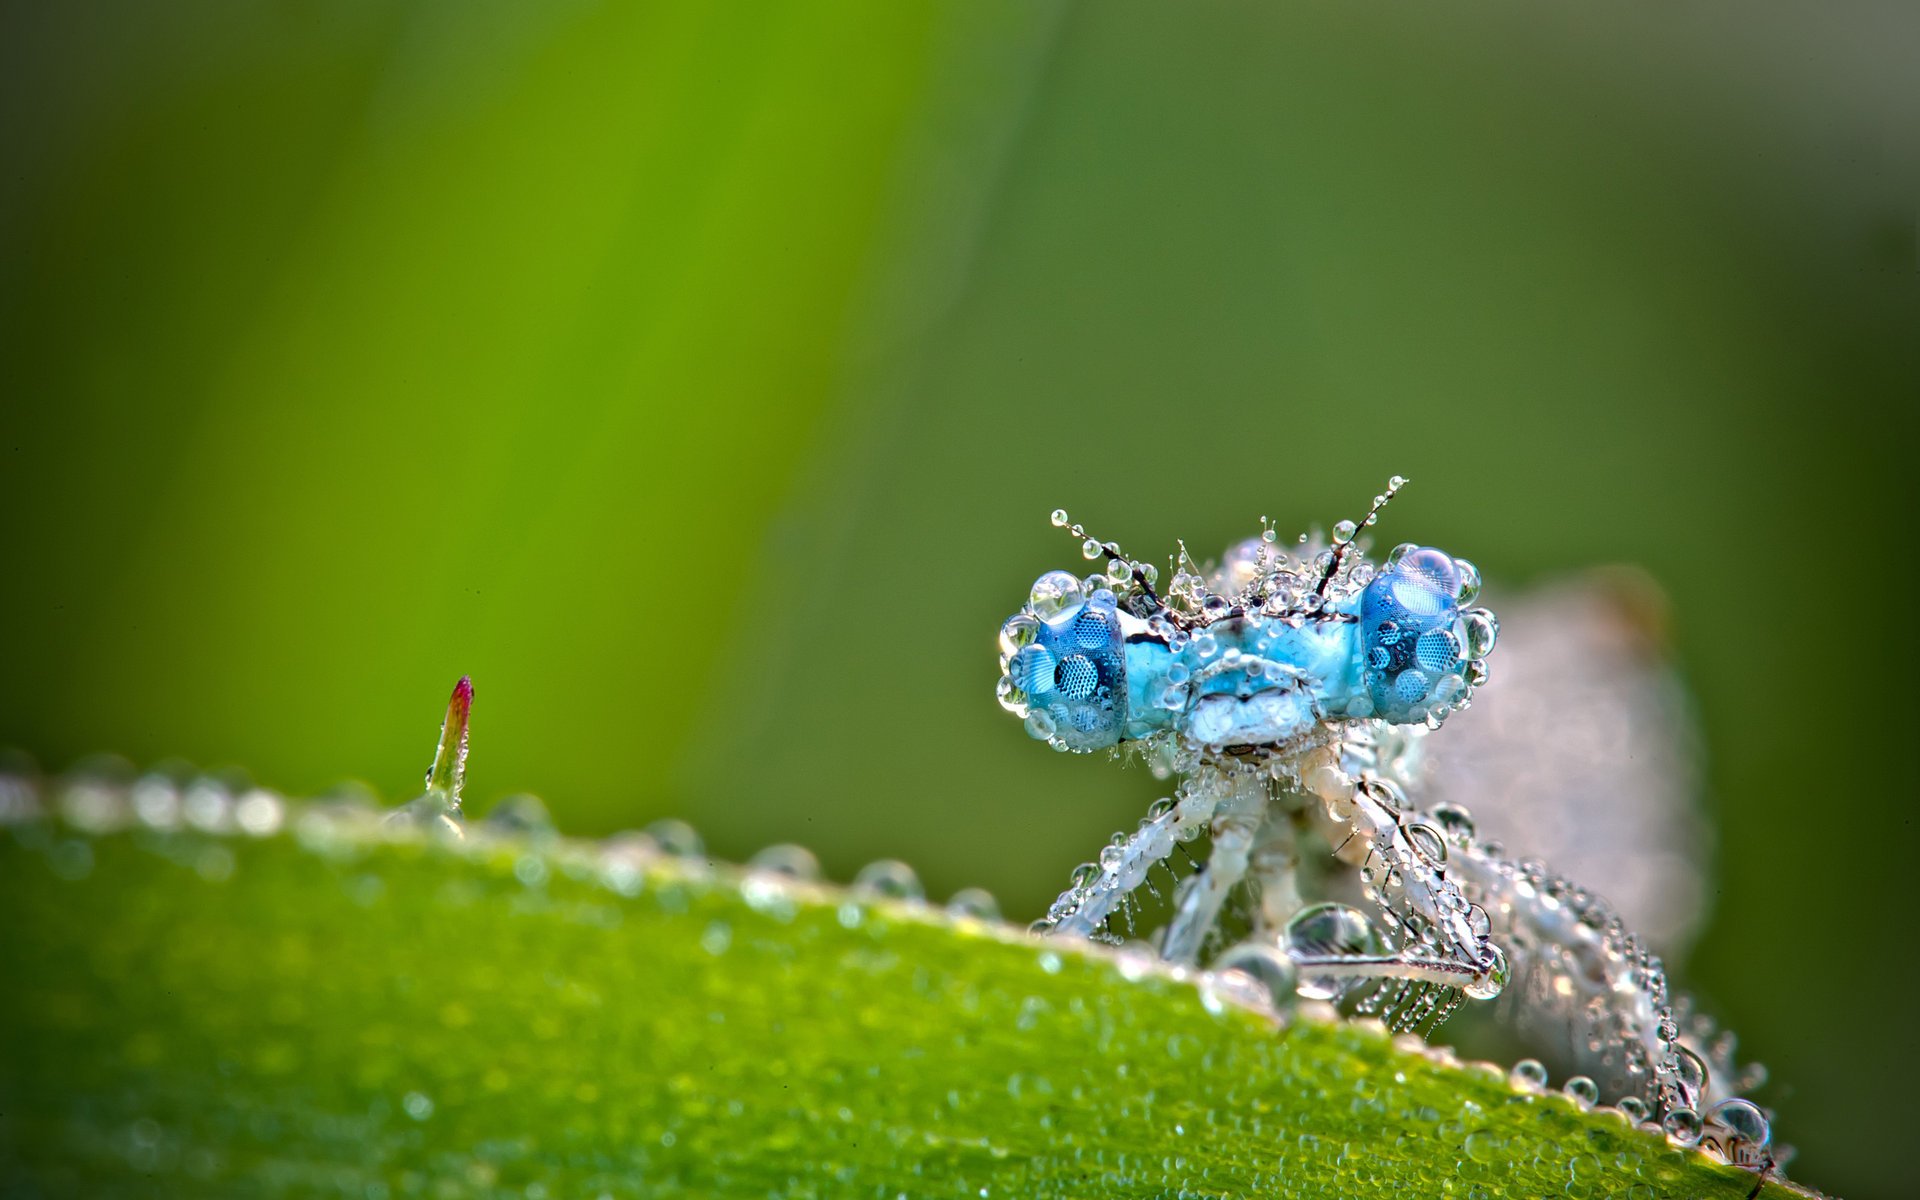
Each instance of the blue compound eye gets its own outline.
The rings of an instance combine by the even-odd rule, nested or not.
[[[1423,720],[1458,695],[1464,686],[1462,670],[1471,632],[1460,608],[1478,593],[1479,575],[1472,565],[1436,549],[1406,545],[1392,551],[1382,572],[1367,586],[1360,603],[1363,677],[1376,717],[1401,724]]]
[[[1099,676],[1098,670],[1086,655],[1077,654],[1069,656],[1060,662],[1055,675],[1057,687],[1064,697],[1074,700],[1082,700],[1092,695],[1098,686]]]
[[[1055,684],[1056,661],[1052,652],[1044,645],[1030,644],[1020,650],[1009,665],[1009,672],[1016,686],[1028,694],[1039,694],[1051,691]]]
[[[1097,595],[1040,620],[1032,643],[1022,648],[1009,663],[1008,673],[1027,697],[1031,712],[1043,716],[1039,723],[1029,719],[1029,730],[1074,750],[1093,750],[1120,742],[1127,721],[1127,687],[1123,636],[1117,613],[1110,600],[1103,604]]]

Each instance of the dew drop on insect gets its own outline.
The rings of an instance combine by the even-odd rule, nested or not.
[[[1452,804],[1442,804],[1437,806],[1428,814],[1434,826],[1438,828],[1442,835],[1456,844],[1464,845],[1470,842],[1474,835],[1475,829],[1471,815],[1465,807]]]
[[[1407,485],[1408,480],[1403,476],[1397,474],[1390,477],[1388,488],[1390,492],[1399,490]],[[1384,499],[1380,502],[1384,503]]]
[[[1101,543],[1097,540],[1089,538],[1083,542],[1082,547],[1083,557],[1088,560],[1096,560],[1100,558],[1104,551]]]
[[[916,901],[924,899],[924,891],[916,874],[910,866],[898,860],[882,859],[868,864],[857,873],[852,884],[853,892],[864,897]]]
[[[1697,1112],[1690,1108],[1681,1107],[1669,1111],[1662,1120],[1662,1128],[1669,1138],[1684,1145],[1691,1145],[1698,1142],[1702,1131],[1702,1122]]]
[[[1051,514],[1051,524],[1055,527],[1064,527],[1068,524],[1070,519],[1068,513],[1063,509],[1055,509]]]
[[[1455,603],[1460,606],[1471,605],[1478,597],[1482,588],[1482,578],[1475,564],[1466,559],[1454,558],[1454,564],[1458,578],[1455,596]]]
[[[1052,742],[1058,728],[1053,719],[1047,712],[1035,709],[1027,716],[1025,726],[1030,735],[1037,740]]]
[[[1511,968],[1504,952],[1497,946],[1488,946],[1487,951],[1493,961],[1485,973],[1466,985],[1462,989],[1469,997],[1479,1000],[1490,1000],[1500,995],[1510,980]]]
[[[1337,544],[1351,541],[1357,532],[1356,523],[1350,520],[1342,520],[1333,525],[1333,536]]]
[[[1019,650],[1035,640],[1039,625],[1033,617],[1025,614],[1017,614],[1005,622],[1000,630],[999,645],[1002,654],[1009,657],[1017,654]]]
[[[1420,549],[1416,543],[1400,543],[1389,551],[1384,561],[1388,568],[1395,566],[1408,555]]]
[[[815,881],[821,877],[821,868],[817,857],[805,847],[796,844],[786,843],[767,846],[751,857],[747,865],[751,869],[805,881]]]
[[[1304,908],[1288,922],[1284,935],[1284,947],[1295,959],[1380,954],[1383,949],[1382,941],[1366,915],[1351,907],[1336,903],[1323,903]],[[1343,985],[1338,978],[1305,975],[1300,979],[1297,989],[1299,995],[1313,999],[1331,999],[1339,995]]]
[[[1486,658],[1494,649],[1499,630],[1498,618],[1489,610],[1484,608],[1472,608],[1464,612],[1461,618],[1464,631],[1464,653],[1468,659],[1476,661]]]
[[[1697,1097],[1704,1093],[1710,1080],[1710,1074],[1703,1059],[1685,1046],[1675,1046],[1673,1051],[1676,1061],[1675,1073],[1677,1081],[1690,1097]]]
[[[1616,1105],[1620,1112],[1626,1115],[1636,1124],[1647,1119],[1650,1111],[1646,1102],[1638,1097],[1632,1096],[1627,1096],[1620,1099]]]
[[[1041,576],[1034,585],[1030,594],[1029,603],[1034,614],[1042,620],[1051,618],[1081,602],[1084,597],[1084,585],[1080,579],[1065,571],[1052,571]]]
[[[1568,1097],[1584,1105],[1590,1105],[1597,1102],[1599,1094],[1598,1086],[1592,1078],[1582,1075],[1576,1075],[1568,1078],[1562,1086],[1563,1093]]]
[[[1213,964],[1213,969],[1220,972],[1234,971],[1245,975],[1258,984],[1269,1002],[1277,1009],[1291,1005],[1298,993],[1299,983],[1297,969],[1289,957],[1271,945],[1250,941],[1240,943],[1223,952]]]
[[[1415,824],[1408,827],[1408,838],[1429,862],[1437,865],[1445,863],[1447,856],[1447,848],[1446,843],[1439,831],[1431,825],[1423,824]]]
[[[663,818],[647,826],[645,831],[663,853],[676,858],[698,858],[704,856],[705,850],[704,843],[698,832],[685,821],[673,818]]]
[[[1708,1115],[1708,1120],[1716,1126],[1723,1128],[1735,1138],[1753,1147],[1762,1147],[1768,1144],[1771,1134],[1770,1123],[1758,1107],[1743,1099],[1731,1099],[1718,1104]]]
[[[948,915],[986,921],[998,921],[1002,915],[997,901],[990,891],[979,887],[968,887],[956,892],[947,902],[946,909]]]
[[[1544,1065],[1538,1059],[1524,1058],[1515,1063],[1509,1074],[1510,1083],[1519,1088],[1544,1088],[1548,1081],[1548,1074]]]

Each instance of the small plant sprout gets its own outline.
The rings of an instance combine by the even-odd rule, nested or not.
[[[1765,1079],[1760,1069],[1735,1065],[1733,1038],[1716,1033],[1669,989],[1664,967],[1603,900],[1533,862],[1509,862],[1496,844],[1477,839],[1469,811],[1457,804],[1422,806],[1417,742],[1469,704],[1486,681],[1500,623],[1477,602],[1482,579],[1471,561],[1409,542],[1370,562],[1359,539],[1406,480],[1396,476],[1363,516],[1285,548],[1268,525],[1204,572],[1180,546],[1163,596],[1154,570],[1055,510],[1051,519],[1105,567],[1088,576],[1058,570],[1042,575],[1000,633],[998,700],[1037,739],[1063,752],[1124,751],[1178,784],[1130,833],[1116,834],[1034,925],[1038,933],[1116,943],[1147,935],[1164,960],[1244,972],[1284,1002],[1305,996],[1405,1031],[1431,1031],[1466,1001],[1507,997],[1500,1011],[1578,1070],[1563,1091],[1577,1105],[1604,1100],[1685,1145],[1705,1144],[1742,1165],[1778,1164],[1766,1114],[1738,1094]],[[1203,865],[1186,854],[1203,835],[1211,844]]]
[[[470,676],[461,676],[449,698],[434,756],[426,775],[424,794],[394,811],[388,819],[397,823],[417,824],[454,837],[463,837],[462,795],[469,747],[470,717],[474,694]]]

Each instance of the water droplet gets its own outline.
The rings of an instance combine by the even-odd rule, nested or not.
[[[1063,509],[1055,509],[1051,514],[1051,524],[1055,527],[1064,527],[1068,525],[1070,519],[1068,513]]]
[[[434,1104],[430,1098],[419,1092],[407,1092],[403,1099],[402,1106],[408,1116],[417,1121],[425,1121],[434,1113]]]
[[[245,794],[235,806],[235,821],[243,831],[252,837],[266,837],[278,832],[285,820],[285,808],[280,798],[272,792],[261,789],[254,789]]]
[[[675,858],[690,859],[704,858],[705,854],[704,842],[698,832],[687,822],[674,818],[662,818],[647,826],[645,831],[662,853]]]
[[[1575,1075],[1568,1078],[1562,1086],[1563,1094],[1583,1105],[1591,1105],[1599,1099],[1599,1089],[1594,1080],[1584,1075]]]
[[[1467,845],[1474,836],[1475,829],[1472,817],[1467,808],[1452,804],[1441,804],[1432,809],[1428,816],[1432,822],[1446,838],[1458,845]]]
[[[747,865],[751,869],[805,881],[815,881],[821,877],[821,868],[817,857],[804,846],[788,843],[767,846],[752,856]]]
[[[1496,615],[1486,608],[1471,608],[1462,613],[1461,618],[1463,629],[1464,653],[1469,660],[1477,661],[1486,658],[1495,647],[1499,631],[1499,623]]]
[[[1098,540],[1089,538],[1082,543],[1082,556],[1088,560],[1096,560],[1102,557],[1104,550],[1103,546]]]
[[[1408,555],[1420,549],[1416,543],[1401,543],[1389,551],[1384,561],[1387,567],[1395,566]]]
[[[553,836],[556,832],[553,821],[545,805],[536,795],[519,793],[503,798],[489,812],[484,822],[489,828],[499,831],[534,836]]]
[[[1220,972],[1237,972],[1252,979],[1264,993],[1268,1003],[1277,1009],[1286,1008],[1294,1002],[1299,988],[1298,972],[1291,958],[1272,945],[1249,941],[1240,943],[1223,952],[1213,964],[1213,970]]]
[[[1767,1146],[1771,1137],[1770,1123],[1758,1107],[1745,1099],[1731,1099],[1718,1104],[1708,1115],[1708,1120],[1713,1124],[1724,1129],[1735,1138],[1754,1148]]]
[[[1029,605],[1034,615],[1043,620],[1049,619],[1084,601],[1085,589],[1080,579],[1065,571],[1052,571],[1041,576],[1034,585],[1030,594]]]
[[[183,794],[181,810],[188,825],[205,832],[214,833],[224,832],[229,828],[232,804],[227,789],[216,779],[203,777],[193,781]],[[457,815],[457,799],[454,810]]]
[[[1692,1050],[1683,1045],[1677,1045],[1672,1048],[1675,1059],[1675,1080],[1686,1095],[1689,1102],[1695,1101],[1706,1091],[1710,1078],[1710,1073],[1703,1059]]]
[[[1333,536],[1336,543],[1345,543],[1351,541],[1357,532],[1357,524],[1350,520],[1340,520],[1333,526]]]
[[[1489,945],[1486,949],[1492,961],[1488,968],[1478,977],[1464,986],[1462,990],[1471,998],[1481,1000],[1490,1000],[1500,995],[1509,981],[1511,973],[1511,967],[1503,950],[1498,945]],[[1535,1067],[1540,1065],[1532,1060],[1523,1060],[1523,1062],[1534,1062]]]
[[[1626,1096],[1617,1101],[1616,1107],[1632,1121],[1637,1124],[1646,1120],[1650,1111],[1649,1107],[1645,1101],[1635,1096]]]
[[[1691,1145],[1698,1142],[1702,1131],[1702,1123],[1698,1113],[1690,1108],[1681,1107],[1671,1110],[1662,1118],[1662,1128],[1669,1138],[1684,1145]]]
[[[1407,827],[1407,835],[1420,854],[1433,864],[1443,864],[1447,857],[1447,846],[1439,831],[1432,826],[1425,824],[1413,824]]]
[[[891,859],[881,859],[868,864],[859,871],[852,884],[852,891],[869,898],[884,898],[907,901],[918,901],[924,899],[924,891],[916,873],[906,863]]]
[[[1455,594],[1455,603],[1462,607],[1472,604],[1478,597],[1482,588],[1481,574],[1473,563],[1465,559],[1455,558],[1454,564],[1458,577],[1458,581]]]
[[[1002,655],[1010,657],[1016,654],[1024,647],[1034,641],[1039,628],[1039,622],[1033,617],[1022,612],[1010,618],[1002,626],[999,635],[999,647]]]
[[[1504,1139],[1494,1131],[1486,1129],[1477,1129],[1468,1134],[1464,1143],[1464,1150],[1468,1158],[1477,1163],[1491,1163],[1497,1160],[1505,1143]]]
[[[946,910],[950,915],[986,921],[997,921],[1001,919],[1001,911],[994,896],[984,888],[969,887],[956,892],[946,905]]]
[[[1320,958],[1336,956],[1375,955],[1383,953],[1383,943],[1366,915],[1348,906],[1335,903],[1324,903],[1304,908],[1289,921],[1284,934],[1284,946],[1293,958]],[[1308,972],[1301,977],[1297,990],[1300,996],[1316,999],[1332,999],[1340,993],[1342,985],[1339,979],[1313,976]]]
[[[1515,1063],[1509,1074],[1510,1082],[1516,1087],[1524,1090],[1544,1088],[1548,1081],[1548,1074],[1544,1065],[1538,1059],[1524,1058]]]

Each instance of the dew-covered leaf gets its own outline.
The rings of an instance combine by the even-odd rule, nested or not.
[[[1368,1026],[1304,1017],[1282,1023],[1211,988],[1108,953],[1081,952],[918,902],[809,884],[772,864],[752,873],[660,853],[637,841],[596,844],[474,827],[463,841],[340,806],[287,809],[258,793],[199,815],[65,803],[60,820],[14,812],[0,839],[0,1193],[32,1195],[586,1196],[1746,1196],[1756,1179],[1561,1097],[1516,1091],[1502,1072],[1460,1065]]]

